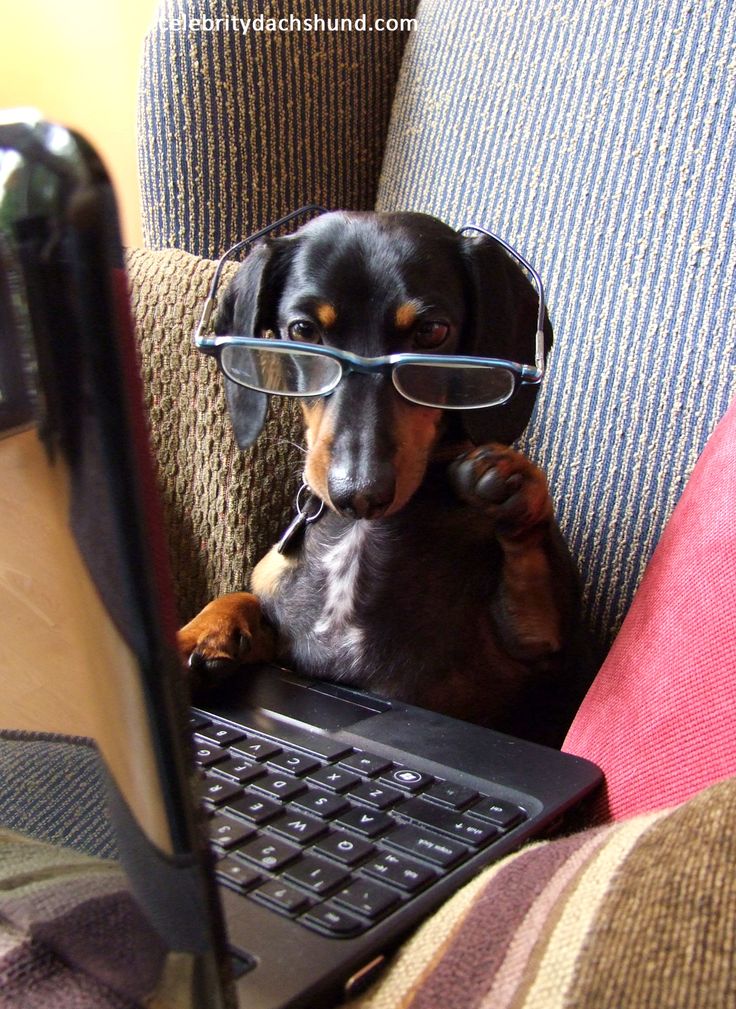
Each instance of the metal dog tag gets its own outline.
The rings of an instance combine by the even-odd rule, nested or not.
[[[316,498],[304,483],[298,492],[296,500],[296,509],[297,513],[288,526],[277,543],[276,548],[279,554],[286,555],[294,551],[301,545],[307,525],[317,520],[322,514],[324,507],[324,502]],[[315,500],[319,500],[319,505],[314,514],[309,514],[308,509],[310,504]],[[309,495],[306,501],[302,504],[301,498],[305,490]]]
[[[299,512],[290,523],[276,544],[278,554],[287,554],[294,550],[301,543],[307,523],[307,517],[305,513]]]

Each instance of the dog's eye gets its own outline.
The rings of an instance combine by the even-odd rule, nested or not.
[[[298,320],[289,324],[288,329],[288,336],[293,340],[303,342],[318,343],[321,338],[321,330],[317,325],[307,320]]]
[[[414,332],[414,341],[417,347],[424,349],[436,348],[443,344],[447,338],[449,333],[449,325],[443,322],[427,320],[419,323]]]

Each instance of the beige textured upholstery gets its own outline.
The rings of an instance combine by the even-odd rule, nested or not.
[[[265,553],[288,518],[298,485],[302,431],[298,409],[292,404],[272,404],[264,436],[245,454],[236,448],[227,414],[221,380],[214,362],[194,350],[191,339],[216,265],[178,250],[154,251],[136,250],[128,254],[127,263],[152,442],[163,500],[176,593],[182,620],[188,619],[205,603],[220,593],[244,588],[251,567]],[[237,268],[229,265],[224,280]]]

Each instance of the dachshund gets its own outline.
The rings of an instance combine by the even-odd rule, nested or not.
[[[301,399],[306,445],[303,480],[324,512],[307,525],[295,549],[270,551],[253,569],[249,592],[230,593],[210,603],[178,633],[181,655],[198,674],[215,674],[224,667],[276,659],[306,675],[378,693],[548,745],[559,746],[594,673],[594,652],[582,619],[578,575],[556,522],[544,472],[512,446],[530,420],[537,389],[522,384],[508,403],[481,409],[452,410],[410,402],[399,394],[389,374],[347,372],[330,394]],[[292,235],[264,240],[253,248],[226,291],[215,322],[215,331],[330,347],[372,358],[399,353],[484,356],[519,362],[532,359],[539,297],[522,268],[492,237],[463,235],[428,214],[338,211],[315,218]],[[239,444],[248,444],[263,424],[267,396],[225,378],[228,403]],[[547,352],[552,344],[552,327],[545,313],[544,339]]]

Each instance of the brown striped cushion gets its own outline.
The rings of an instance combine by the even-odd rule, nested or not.
[[[124,875],[115,863],[82,855],[69,849],[35,842],[8,831],[0,830],[0,1007],[8,1009],[140,1009],[155,988],[167,953],[161,940],[142,915],[128,892]]]
[[[682,806],[528,847],[490,868],[447,903],[398,953],[387,975],[351,1009],[640,1009],[722,1009],[736,1004],[732,962],[736,945],[736,841],[732,827],[736,809],[736,778],[709,788]]]

